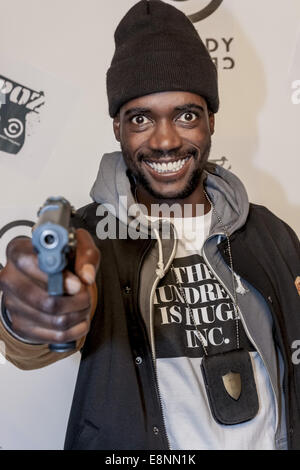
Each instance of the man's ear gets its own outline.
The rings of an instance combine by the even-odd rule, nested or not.
[[[114,117],[113,122],[113,128],[116,140],[119,142],[120,142],[120,117],[119,113]]]
[[[214,134],[215,126],[215,116],[213,112],[209,111],[209,126],[211,135]]]

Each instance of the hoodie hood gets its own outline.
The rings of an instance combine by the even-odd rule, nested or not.
[[[148,233],[148,220],[140,210],[137,218],[137,210],[138,206],[135,200],[131,190],[130,182],[126,174],[127,169],[121,152],[116,152],[104,154],[101,160],[99,170],[95,181],[91,190],[90,195],[94,202],[105,205],[109,211],[116,215],[119,220],[127,225],[134,219],[138,219],[141,230]],[[210,199],[214,206],[219,218],[213,213],[211,228],[211,234],[216,233],[224,232],[223,226],[225,226],[229,236],[244,225],[249,211],[249,202],[246,190],[239,178],[229,171],[218,165],[208,162],[205,171],[205,176],[204,185]],[[221,225],[219,217],[223,223]]]

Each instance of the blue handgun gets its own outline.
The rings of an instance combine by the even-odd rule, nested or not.
[[[62,197],[49,197],[38,212],[38,220],[33,230],[32,237],[33,246],[38,255],[39,268],[48,275],[48,291],[49,295],[64,295],[63,278],[63,271],[69,263],[69,259],[73,257],[76,245],[75,229],[70,225],[71,217],[75,210],[68,201]],[[56,344],[50,344],[49,347],[52,351],[60,352],[64,352],[75,348],[76,342]]]

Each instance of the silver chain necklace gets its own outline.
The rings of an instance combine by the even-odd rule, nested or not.
[[[204,353],[200,366],[211,412],[216,422],[225,425],[232,425],[241,423],[254,418],[258,412],[259,408],[259,403],[251,360],[249,353],[246,349],[240,349],[239,317],[238,312],[237,293],[235,287],[235,278],[230,241],[228,231],[216,210],[214,205],[204,189],[204,194],[211,206],[213,212],[217,218],[223,230],[227,240],[229,258],[232,280],[233,294],[232,298],[235,316],[234,316],[236,335],[236,349],[221,353],[213,354],[209,354],[193,315],[191,307],[188,302],[185,293],[184,288],[177,275],[173,263],[171,267],[171,271],[174,275],[180,291],[188,310],[191,321],[199,335],[199,339],[201,343]]]
[[[233,300],[234,310],[235,316],[234,316],[236,335],[236,349],[240,349],[240,343],[239,320],[238,307],[237,296],[235,288],[234,274],[232,257],[231,248],[228,231],[221,218],[217,212],[214,205],[210,199],[206,191],[203,189],[204,194],[206,198],[210,204],[212,208],[213,212],[217,218],[223,230],[227,240],[228,251],[229,257],[230,267],[232,279],[233,293]],[[205,355],[208,356],[207,348],[204,342],[199,329],[196,323],[190,304],[188,303],[184,289],[179,279],[174,266],[172,262],[171,269],[174,276],[182,297],[184,300],[189,313],[190,319],[195,328],[199,334],[199,338]]]
[[[171,272],[178,286],[180,292],[188,310],[191,322],[194,326],[197,333],[199,333],[199,337],[204,353],[201,363],[201,369],[209,405],[212,415],[217,423],[224,425],[232,425],[241,423],[254,418],[259,410],[259,403],[253,371],[250,355],[248,351],[240,348],[239,316],[238,312],[237,291],[235,288],[235,274],[233,268],[233,264],[231,248],[228,231],[216,210],[214,204],[210,200],[205,190],[203,188],[204,194],[211,206],[214,213],[222,227],[227,240],[229,259],[232,279],[233,293],[232,299],[234,308],[234,316],[236,335],[236,349],[222,353],[208,355],[208,351],[195,320],[192,310],[185,293],[184,288],[179,279],[173,264],[171,266]],[[237,289],[241,287],[238,285]]]

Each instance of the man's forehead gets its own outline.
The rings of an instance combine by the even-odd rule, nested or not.
[[[189,92],[174,91],[168,92],[162,92],[150,94],[140,97],[131,100],[123,105],[120,110],[120,114],[127,114],[132,110],[141,108],[142,109],[148,109],[154,112],[158,112],[171,111],[177,108],[185,106],[189,106],[195,105],[200,108],[207,109],[206,100],[202,97],[200,95]]]

